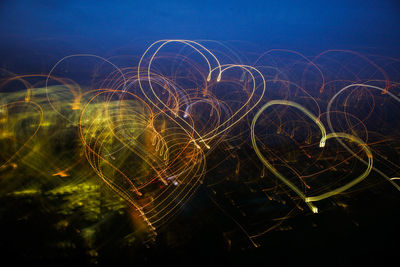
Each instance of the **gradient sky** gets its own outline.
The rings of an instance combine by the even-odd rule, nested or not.
[[[26,49],[50,49],[62,45],[71,48],[75,51],[100,51],[135,43],[144,46],[155,39],[173,38],[191,39],[236,40],[250,42],[266,48],[287,48],[302,51],[313,49],[320,51],[328,49],[344,48],[348,49],[369,48],[387,49],[396,53],[400,45],[400,2],[396,0],[344,0],[318,1],[314,0],[300,1],[293,0],[283,1],[275,0],[253,1],[210,1],[206,0],[194,1],[189,0],[183,1],[117,1],[93,0],[87,1],[79,0],[53,1],[33,0],[29,1],[9,0],[0,0],[0,47],[3,55],[7,50]]]

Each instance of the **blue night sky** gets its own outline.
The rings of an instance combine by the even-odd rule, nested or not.
[[[44,49],[51,50],[51,48],[62,44],[75,52],[88,51],[99,52],[135,43],[141,50],[152,41],[159,39],[210,39],[222,41],[238,40],[252,43],[264,48],[286,48],[302,51],[316,50],[318,52],[328,49],[344,48],[348,49],[369,48],[385,49],[397,53],[400,43],[400,4],[395,0],[340,0],[330,1],[302,0],[226,1],[133,1],[79,1],[75,0],[63,1],[47,1],[39,0],[33,1],[1,0],[0,5],[0,47],[3,53],[11,49]]]

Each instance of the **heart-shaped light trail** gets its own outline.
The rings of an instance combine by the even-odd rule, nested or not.
[[[265,92],[266,88],[265,80],[261,72],[252,66],[231,64],[221,65],[218,59],[212,52],[202,45],[196,42],[188,40],[160,40],[149,46],[140,59],[138,66],[138,73],[137,77],[139,86],[146,99],[155,107],[161,111],[168,111],[176,116],[166,115],[184,130],[188,128],[195,133],[194,137],[192,141],[197,147],[200,142],[208,149],[210,149],[209,142],[221,136],[233,127],[240,121],[253,109],[259,104]],[[188,46],[198,53],[204,59],[208,67],[207,83],[210,81],[213,73],[217,73],[217,82],[221,82],[221,75],[226,71],[236,68],[241,69],[242,73],[248,73],[252,81],[252,88],[249,94],[249,98],[230,116],[215,127],[212,128],[207,132],[201,134],[191,125],[187,121],[177,119],[178,112],[168,105],[156,91],[153,85],[154,77],[159,75],[152,72],[152,64],[160,50],[165,46],[172,43],[179,43]],[[199,103],[199,98],[193,101],[184,96],[185,105],[181,111],[183,118],[187,118],[190,107],[195,103]],[[183,94],[178,91],[176,86],[172,85],[177,92],[174,98],[179,100]],[[258,86],[255,76],[262,78],[262,85]],[[216,62],[216,67],[212,68],[211,62]],[[219,103],[218,99],[213,99],[213,103]],[[156,49],[151,55],[150,51],[153,49]],[[150,59],[146,60],[148,53]],[[256,94],[258,87],[260,92]],[[144,86],[146,81],[148,86]],[[207,96],[204,92],[203,96]]]
[[[331,133],[327,135],[324,126],[319,119],[304,107],[294,102],[285,100],[274,100],[267,103],[258,111],[253,119],[251,126],[251,139],[253,147],[257,155],[262,162],[271,172],[291,189],[306,202],[309,207],[314,213],[318,213],[318,208],[312,203],[341,193],[360,182],[368,176],[372,169],[373,159],[371,151],[363,141],[357,137],[346,133]],[[324,147],[327,139],[334,138],[344,138],[356,143],[362,147],[368,158],[367,169],[358,177],[346,184],[342,186],[325,193],[315,196],[306,196],[302,191],[279,172],[262,154],[257,145],[255,131],[255,126],[258,119],[265,110],[274,105],[284,105],[293,107],[298,109],[310,118],[320,128],[322,136],[318,147]]]
[[[39,121],[30,135],[26,140],[20,140],[21,146],[4,162],[0,163],[0,168],[7,165],[7,164],[11,163],[14,158],[21,153],[21,152],[33,138],[39,130],[43,121],[43,110],[41,106],[35,102],[28,100],[23,101],[18,101],[10,103],[0,106],[0,110],[7,110],[13,107],[28,107],[33,108],[33,110],[39,114]],[[5,138],[15,138],[14,134],[9,131],[5,129],[0,129],[0,137]],[[13,114],[14,118],[12,119],[14,124],[17,119],[16,114]],[[22,114],[22,116],[29,116],[30,113],[27,112]],[[6,123],[10,120],[8,118],[4,118],[4,122]],[[1,121],[0,125],[3,124]]]
[[[169,220],[192,195],[200,184],[205,172],[205,159],[202,149],[198,149],[192,142],[193,132],[188,135],[161,112],[153,112],[144,100],[128,91],[105,89],[97,92],[83,108],[80,120],[80,134],[85,150],[86,157],[89,163],[98,176],[119,195],[131,204],[138,216],[143,219],[153,234],[155,229]]]
[[[381,88],[376,86],[365,84],[352,84],[344,87],[335,94],[330,100],[327,107],[327,119],[328,125],[331,131],[334,131],[330,114],[331,112],[332,105],[335,99],[341,94],[345,91],[354,88],[361,87],[378,90],[383,94],[385,94],[389,96],[397,102],[400,103],[400,98],[395,95],[386,89]],[[393,180],[397,179],[393,179],[388,176],[383,172],[375,167],[372,167],[373,170],[379,174],[395,187],[399,192],[400,190],[400,186]],[[356,158],[366,165],[369,165],[369,162],[367,162],[361,158],[353,151],[339,139],[338,138],[339,143]]]

